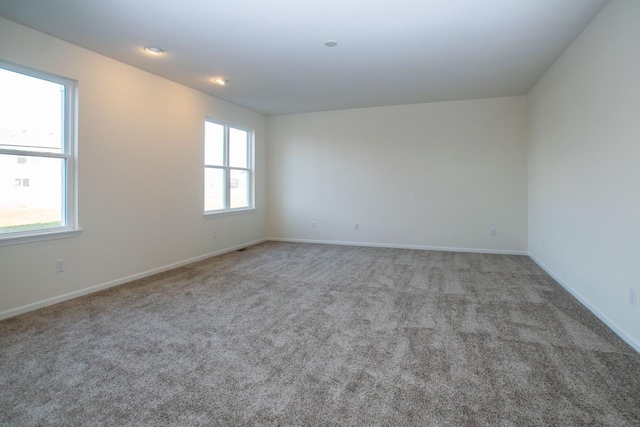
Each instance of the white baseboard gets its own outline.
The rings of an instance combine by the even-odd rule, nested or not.
[[[166,271],[219,255],[261,243],[267,241],[267,239],[260,239],[254,241],[245,243],[213,252],[146,271],[87,288],[65,294],[15,308],[0,312],[0,320],[16,316],[28,312],[96,292]]]
[[[640,353],[640,342],[636,341],[625,333],[618,325],[602,313],[577,291],[570,286],[531,254],[528,254],[530,258],[557,282],[579,301],[583,305],[604,323],[616,334],[639,353]]]
[[[515,255],[527,256],[529,252],[525,251],[489,249],[462,248],[452,247],[429,246],[417,245],[392,244],[384,243],[360,242],[336,241],[305,239],[268,237],[267,240],[272,241],[299,243],[328,244],[335,245],[371,247],[390,248],[401,249],[426,250],[452,252],[481,253],[486,254]]]

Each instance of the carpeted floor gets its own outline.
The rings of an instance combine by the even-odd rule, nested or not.
[[[48,425],[72,426],[99,425],[418,425],[461,426],[588,425],[637,426],[640,422],[640,355],[630,348],[526,257],[268,242],[115,288],[0,322],[0,424],[13,426]]]

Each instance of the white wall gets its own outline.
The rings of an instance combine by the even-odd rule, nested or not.
[[[640,3],[636,0],[615,0],[608,4],[529,93],[530,125],[528,151],[529,185],[529,242],[531,255],[613,328],[640,351],[640,305],[629,304],[629,286],[640,290]]]
[[[268,117],[269,209],[269,236],[277,238],[487,250],[494,251],[527,251],[526,101],[524,97],[504,98],[358,109]],[[489,237],[489,227],[497,228],[497,237]],[[354,231],[354,223],[360,223],[360,231]],[[309,228],[312,221],[316,221],[317,229]]]
[[[1,59],[79,80],[79,221],[83,231],[79,237],[45,242],[0,247],[0,318],[17,312],[20,307],[103,284],[113,283],[129,276],[264,238],[266,234],[266,117],[231,104],[0,18],[0,55]],[[256,208],[255,212],[210,219],[203,218],[203,136],[205,115],[256,130]],[[56,259],[65,259],[66,272],[55,273]],[[213,230],[217,230],[217,240],[212,238]]]

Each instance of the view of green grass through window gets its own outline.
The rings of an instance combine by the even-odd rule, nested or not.
[[[0,68],[0,233],[8,233],[58,227],[65,225],[65,181],[66,159],[64,155],[64,139],[65,85]]]

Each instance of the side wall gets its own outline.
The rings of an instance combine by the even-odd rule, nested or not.
[[[79,237],[59,240],[0,247],[0,318],[5,317],[100,287],[115,284],[144,273],[266,238],[266,117],[231,104],[0,18],[0,59],[79,80],[78,154],[79,158],[79,222],[83,231]],[[210,219],[203,218],[203,136],[205,115],[256,130],[256,208],[255,212]],[[56,259],[65,259],[66,272],[56,273]]]
[[[527,249],[526,144],[526,102],[524,97],[502,98],[345,110],[269,117],[269,237],[275,238],[393,246],[466,249],[494,252],[511,251],[525,253]],[[490,227],[496,227],[497,236],[489,237]]]
[[[640,291],[640,50],[640,3],[636,0],[617,0],[609,3],[532,90],[529,96],[530,124],[528,150],[529,190],[529,248],[532,257],[640,352],[640,306],[629,303],[629,287]]]

